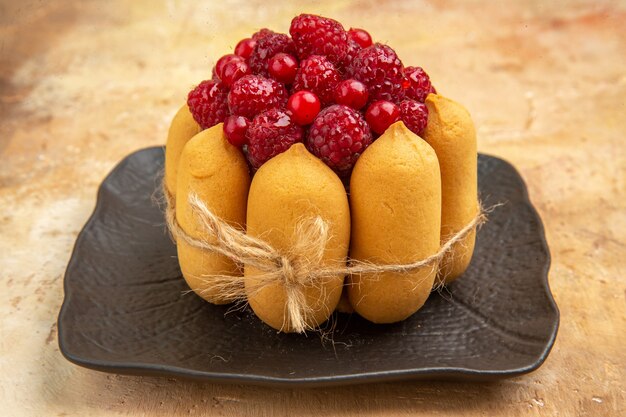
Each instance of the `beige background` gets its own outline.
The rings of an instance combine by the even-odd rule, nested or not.
[[[625,414],[626,320],[626,3],[607,1],[561,1],[496,2],[489,0],[461,1],[323,1],[276,5],[271,1],[216,1],[203,3],[170,1],[44,2],[3,0],[0,4],[0,342],[0,408],[6,416],[155,415],[364,415],[614,416]],[[327,389],[298,390],[212,385],[155,378],[123,377],[82,369],[67,362],[58,351],[55,320],[63,297],[62,278],[76,235],[92,211],[98,184],[120,158],[137,149],[163,143],[169,121],[194,83],[209,77],[211,65],[241,38],[264,26],[286,31],[292,16],[302,11],[313,11],[337,18],[347,26],[367,27],[375,39],[392,44],[406,63],[425,66],[439,91],[467,105],[478,124],[480,150],[510,160],[521,172],[545,224],[553,259],[550,282],[561,312],[561,328],[553,351],[542,368],[526,376],[489,384],[409,382]]]

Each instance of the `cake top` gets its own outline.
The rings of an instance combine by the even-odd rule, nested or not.
[[[310,152],[319,158],[341,177],[347,178],[357,160],[364,150],[394,122],[401,121],[418,136],[422,133],[428,123],[428,110],[424,102],[429,93],[436,93],[428,75],[421,67],[405,67],[395,51],[388,45],[373,42],[371,35],[363,29],[353,28],[346,30],[337,20],[309,14],[302,14],[292,19],[289,35],[263,29],[237,43],[233,54],[224,55],[215,63],[211,79],[203,81],[189,93],[187,103],[194,118],[203,129],[222,123],[229,142],[242,150],[254,170],[295,143],[302,142]]]

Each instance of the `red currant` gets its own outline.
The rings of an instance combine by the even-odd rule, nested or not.
[[[381,134],[393,123],[400,120],[400,110],[397,105],[391,102],[382,100],[373,103],[369,106],[365,114],[366,120],[374,132],[378,134]]]
[[[353,40],[363,48],[366,48],[372,45],[373,42],[370,34],[366,31],[362,29],[356,28],[352,28],[348,31],[349,37]]]
[[[243,61],[245,60],[241,57],[237,55],[233,54],[228,54],[223,56],[219,59],[215,65],[215,72],[217,76],[222,80],[224,66],[228,63],[232,61]]]
[[[335,90],[335,100],[337,104],[342,104],[357,110],[361,109],[367,103],[368,95],[367,87],[362,83],[353,79],[347,79],[338,84]]]
[[[249,120],[242,116],[230,115],[224,122],[223,129],[226,136],[229,142],[236,147],[241,148],[247,143],[246,134],[249,124]]]
[[[236,46],[234,50],[235,54],[245,59],[249,58],[253,51],[256,44],[256,40],[249,38],[245,38],[240,41]]]
[[[250,69],[248,65],[245,61],[241,60],[235,60],[233,59],[225,64],[222,69],[221,80],[225,85],[229,87],[237,80],[242,77],[251,73]]]
[[[321,103],[317,95],[307,90],[302,90],[293,94],[289,99],[287,105],[288,110],[291,112],[291,117],[298,125],[307,125],[313,122],[316,116],[320,111],[321,107]]]
[[[284,53],[279,53],[270,58],[268,66],[269,74],[276,80],[285,84],[290,84],[294,81],[298,67],[298,61],[294,56]]]

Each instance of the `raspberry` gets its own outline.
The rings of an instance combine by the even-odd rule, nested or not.
[[[423,103],[430,92],[431,92],[432,86],[429,76],[421,67],[415,67],[409,66],[404,69],[404,74],[408,81],[406,88],[406,97]]]
[[[372,142],[372,135],[369,127],[359,112],[344,105],[333,105],[321,111],[311,125],[307,138],[306,144],[308,149],[342,177],[346,177],[350,172],[359,156]]]
[[[428,109],[425,104],[414,100],[404,100],[399,104],[401,119],[407,127],[409,129],[416,134],[420,135],[426,127],[428,120]]]
[[[279,53],[284,53],[294,55],[296,54],[294,43],[288,35],[272,32],[256,40],[256,44],[251,54],[248,59],[248,63],[254,74],[259,74],[264,76],[268,76],[268,62],[273,56]]]
[[[199,85],[189,92],[187,102],[189,108],[196,122],[204,129],[211,127],[223,121],[229,114],[229,110],[227,101],[228,93],[228,88],[222,83],[217,80],[204,80]]]
[[[343,78],[350,78],[351,74],[351,64],[354,60],[359,52],[362,48],[358,43],[351,39],[348,42],[348,47],[347,52],[343,59],[337,65],[338,69],[342,72],[345,77]]]
[[[300,62],[300,67],[297,72],[293,85],[292,92],[296,92],[302,90],[307,90],[317,94],[323,106],[334,101],[334,92],[341,78],[339,73],[331,62],[325,57],[317,55],[313,55]]]
[[[303,129],[294,122],[286,111],[275,108],[272,108],[259,114],[255,117],[247,131],[246,136],[248,140],[248,159],[253,168],[257,169],[264,163],[273,157],[287,150],[292,145],[297,142],[301,142],[303,137]]]
[[[262,28],[257,32],[253,34],[251,38],[256,41],[271,34],[274,34],[275,32],[267,28]]]
[[[271,79],[256,75],[247,75],[234,82],[228,96],[228,105],[232,114],[243,116],[251,119],[260,112],[273,107],[285,107],[288,98],[286,89],[283,85]]]
[[[351,76],[359,81],[363,82],[368,88],[369,96],[369,101],[384,100],[398,102],[402,100],[404,96],[403,81],[403,65],[393,49],[386,45],[377,43],[367,48],[361,49],[352,63],[350,68]]]
[[[307,14],[301,14],[292,20],[290,28],[290,32],[296,47],[298,55],[301,60],[313,55],[325,55],[332,63],[340,63],[345,56],[348,48],[348,35],[341,24],[335,20],[315,15]]]

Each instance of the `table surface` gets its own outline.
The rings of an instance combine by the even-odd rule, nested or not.
[[[466,1],[318,1],[311,3],[255,1],[186,2],[178,1],[43,2],[2,0],[0,6],[0,398],[4,415],[60,416],[143,415],[361,415],[514,416],[518,415],[603,416],[625,415],[626,336],[626,4],[609,1],[518,2]],[[549,280],[561,313],[561,325],[554,349],[544,365],[534,373],[495,383],[398,382],[327,389],[278,389],[196,383],[163,378],[119,376],[84,369],[67,362],[58,350],[56,320],[63,297],[63,274],[76,236],[93,209],[97,187],[116,162],[136,149],[164,143],[169,122],[193,84],[209,76],[214,61],[246,36],[264,25],[285,32],[292,16],[304,11],[333,16],[348,26],[367,27],[375,39],[392,44],[406,63],[426,67],[440,92],[465,104],[477,122],[480,151],[507,159],[517,167],[528,184],[529,193],[544,222],[553,260]]]

